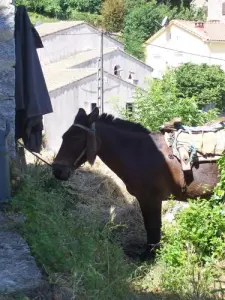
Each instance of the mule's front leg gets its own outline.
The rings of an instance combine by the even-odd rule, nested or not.
[[[161,215],[162,201],[156,196],[155,198],[153,194],[152,194],[150,198],[149,197],[145,197],[138,199],[140,204],[141,209],[145,227],[147,234],[147,246],[145,251],[141,255],[141,259],[144,260],[155,257],[156,250],[159,246],[161,235],[161,226],[162,224],[161,219]]]

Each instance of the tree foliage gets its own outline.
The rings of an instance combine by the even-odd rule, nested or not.
[[[124,0],[112,0],[114,1],[109,0],[105,0],[103,3],[101,12],[103,19],[103,24],[106,29],[110,31],[113,31],[118,32],[123,28],[123,24],[125,12],[125,7]]]
[[[66,2],[69,9],[72,10],[74,9],[80,12],[98,13],[99,13],[101,8],[102,2],[102,0],[67,0]]]
[[[160,126],[165,122],[170,120],[176,117],[181,117],[184,124],[193,126],[206,123],[205,122],[216,119],[218,111],[213,109],[206,112],[200,111],[194,96],[190,97],[184,95],[183,94],[181,98],[181,93],[177,84],[176,73],[173,71],[168,71],[164,76],[163,80],[154,80],[150,83],[149,88],[147,92],[138,90],[134,103],[134,107],[133,114],[131,119],[142,124],[146,127],[153,131],[157,131]],[[123,112],[127,118],[126,112],[123,111]]]
[[[187,8],[182,5],[179,7],[173,7],[169,4],[163,4],[165,3],[158,4],[156,0],[153,0],[149,2],[138,0],[136,5],[134,1],[132,0],[126,0],[126,7],[128,7],[130,1],[133,8],[130,10],[127,8],[127,13],[125,17],[124,24],[124,39],[127,51],[133,55],[141,59],[144,59],[144,50],[142,44],[151,36],[158,31],[161,27],[161,23],[164,17],[167,16],[171,19],[177,18],[187,20],[202,20],[205,18],[204,11],[201,9]]]
[[[192,0],[170,0],[170,2],[172,6],[176,6],[178,7],[183,5],[185,7],[191,8],[190,7]],[[157,0],[157,3],[166,3],[164,4],[168,3],[168,0]]]
[[[177,88],[179,92],[179,96],[183,98],[189,98],[193,97],[200,108],[203,108],[205,105],[213,103],[217,108],[221,109],[221,110],[225,108],[225,74],[223,70],[218,66],[214,65],[210,66],[211,65],[203,64],[199,65],[191,63],[186,63],[175,70],[175,74],[176,78]]]
[[[62,18],[66,18],[71,17],[71,16],[74,11],[81,12],[95,13],[99,13],[102,4],[102,0],[42,0],[38,1],[32,0],[16,0],[16,5],[25,5],[29,11],[34,12],[53,17],[58,16]]]

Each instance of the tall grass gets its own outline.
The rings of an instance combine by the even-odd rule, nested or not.
[[[125,299],[129,291],[129,278],[133,270],[132,264],[127,262],[124,256],[122,249],[114,242],[112,233],[114,225],[109,222],[105,224],[102,223],[97,211],[92,211],[91,216],[88,222],[76,213],[76,206],[79,201],[75,194],[71,195],[66,188],[52,177],[50,170],[42,166],[32,166],[24,177],[21,188],[13,200],[13,209],[21,211],[26,215],[26,223],[22,233],[30,245],[33,253],[37,261],[47,274],[51,283],[57,285],[65,285],[73,291],[73,296],[79,299]]]

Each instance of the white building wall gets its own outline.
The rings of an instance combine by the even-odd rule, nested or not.
[[[62,59],[80,52],[87,50],[100,48],[100,36],[98,31],[87,24],[81,24],[74,27],[42,37],[44,48],[38,49],[38,52],[41,63],[44,65],[61,60]],[[123,45],[117,41],[106,36],[104,38],[104,47],[117,47],[123,50]],[[38,32],[38,25],[36,28]]]
[[[88,114],[91,112],[91,103],[97,103],[97,76],[91,76],[79,82],[57,90],[50,93],[53,109],[53,113],[44,116],[44,127],[47,143],[47,147],[51,150],[57,152],[61,144],[63,134],[72,124],[79,108],[84,108]],[[105,75],[104,98],[104,112],[113,114],[115,116],[119,116],[119,112],[116,106],[125,107],[127,102],[132,102],[135,91],[135,87],[126,83],[121,83],[121,79],[113,78],[107,74]]]
[[[207,43],[178,27],[174,25],[172,25],[165,31],[148,45],[147,44],[146,51],[146,63],[152,66],[154,70],[152,77],[161,77],[163,73],[167,70],[167,67],[177,67],[183,63],[190,62],[198,64],[203,63],[210,63],[210,59],[202,56],[213,56]]]
[[[225,15],[223,15],[223,13],[222,6],[225,1],[223,0],[208,0],[208,13],[207,20],[218,20],[224,22],[225,22]]]
[[[114,74],[114,70],[115,66],[119,66],[119,67],[122,71],[120,72],[120,76],[123,80],[128,81],[129,81],[128,77],[129,77],[130,72],[134,72],[130,75],[132,76],[132,80],[135,80],[136,84],[143,89],[147,87],[147,82],[146,80],[150,79],[152,76],[152,71],[150,67],[143,63],[138,61],[134,60],[124,53],[120,51],[116,51],[104,55],[104,70],[112,74]],[[91,60],[74,67],[75,68],[95,68],[97,65],[97,59],[92,59],[94,60]]]

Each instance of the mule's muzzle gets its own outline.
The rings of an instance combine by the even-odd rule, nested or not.
[[[56,179],[60,180],[65,181],[69,179],[71,175],[71,168],[67,166],[61,164],[53,163],[52,166],[52,172]]]

